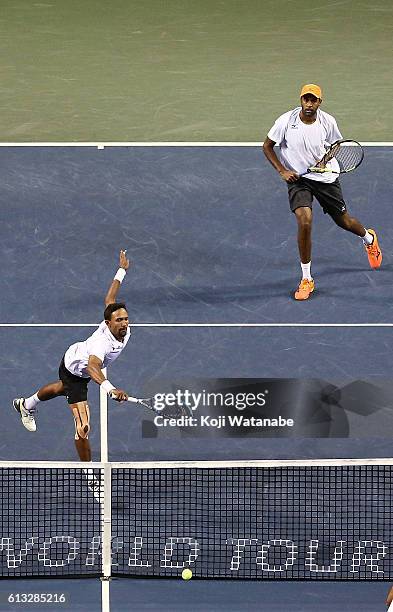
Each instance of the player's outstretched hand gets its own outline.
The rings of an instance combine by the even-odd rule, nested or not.
[[[124,391],[120,389],[112,389],[111,394],[112,399],[119,402],[126,401],[128,400],[128,394]]]
[[[121,250],[120,253],[119,263],[119,267],[125,269],[123,270],[128,270],[130,263],[130,262],[126,255],[127,251],[125,250]]]

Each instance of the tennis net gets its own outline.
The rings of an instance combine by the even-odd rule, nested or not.
[[[86,464],[38,462],[0,463],[1,501],[0,565],[2,577],[33,576],[76,576],[93,575],[177,577],[188,566],[196,578],[392,580],[393,566],[391,527],[392,523],[393,459],[364,460],[236,461],[230,462],[92,463],[86,475]]]

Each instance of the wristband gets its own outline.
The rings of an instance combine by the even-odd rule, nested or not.
[[[119,268],[114,277],[114,280],[118,280],[121,284],[123,280],[126,275],[126,270],[123,268]]]
[[[101,388],[109,395],[112,390],[116,388],[111,384],[109,380],[104,380],[100,385]]]

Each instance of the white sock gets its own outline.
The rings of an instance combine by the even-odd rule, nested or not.
[[[367,230],[366,229],[366,233],[362,238],[363,243],[368,246],[372,244],[374,238],[372,234]]]
[[[25,399],[25,406],[27,410],[29,410],[35,407],[40,401],[36,392],[34,395],[30,397]]]
[[[312,279],[311,274],[311,260],[310,262],[305,264],[301,263],[302,273],[302,279],[306,279],[310,280]]]

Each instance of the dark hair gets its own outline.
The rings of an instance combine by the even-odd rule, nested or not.
[[[106,306],[104,313],[104,320],[106,321],[110,321],[111,319],[112,314],[116,311],[120,309],[126,309],[126,307],[125,303],[113,303]]]

